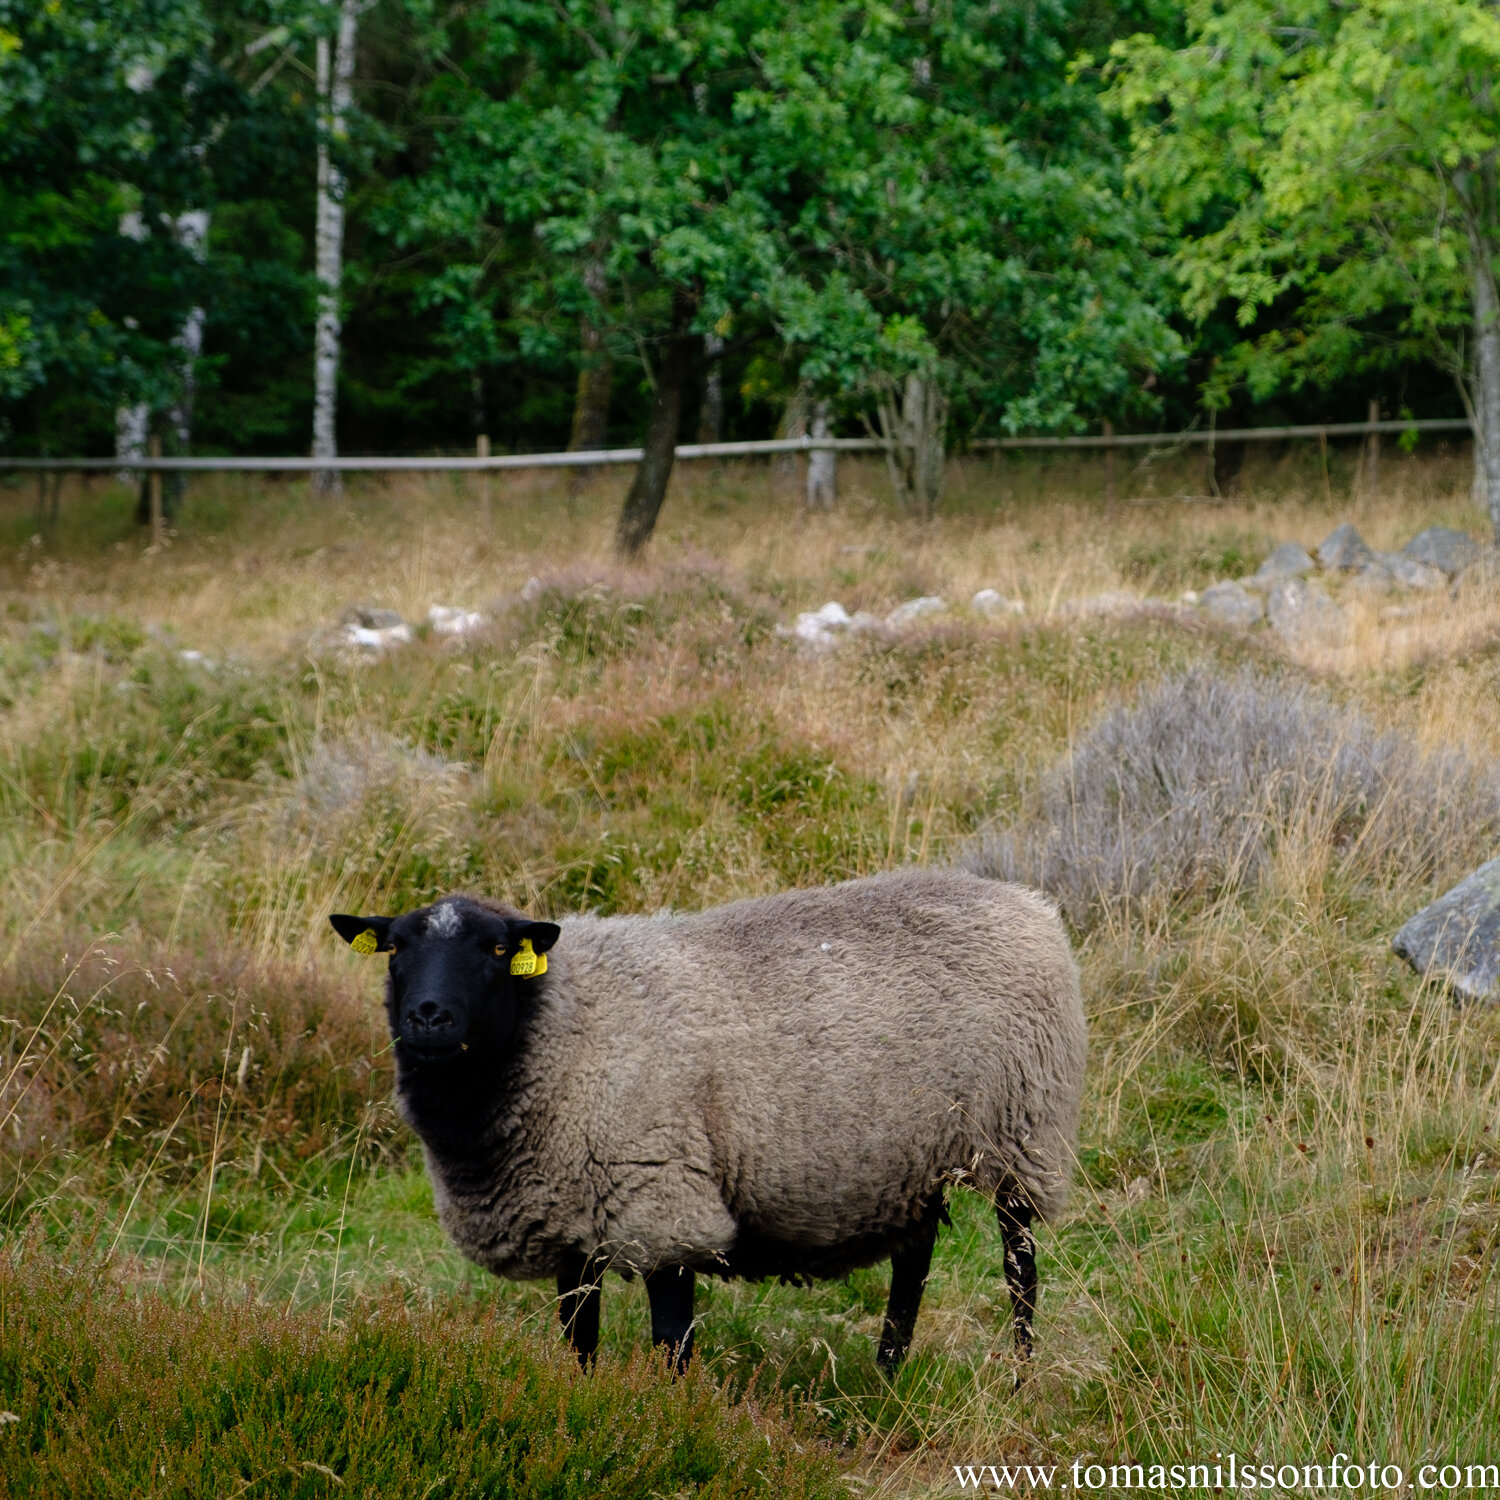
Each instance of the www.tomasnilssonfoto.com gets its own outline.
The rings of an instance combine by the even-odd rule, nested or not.
[[[1409,1475],[1401,1466],[1377,1461],[1357,1465],[1348,1455],[1338,1454],[1324,1463],[1264,1462],[1232,1453],[1214,1456],[1212,1463],[1124,1464],[1081,1463],[1053,1465],[958,1464],[952,1466],[959,1491],[1148,1491],[1166,1492],[1187,1491],[1374,1492],[1413,1489],[1424,1491],[1500,1490],[1500,1463],[1423,1463]]]

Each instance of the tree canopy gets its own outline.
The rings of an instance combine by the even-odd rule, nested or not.
[[[512,449],[645,438],[652,453],[633,494],[640,537],[648,536],[677,441],[712,386],[732,436],[769,435],[789,403],[816,399],[844,431],[897,430],[919,407],[937,450],[984,436],[1184,421],[1199,405],[1278,403],[1277,413],[1329,414],[1359,382],[1430,369],[1456,376],[1465,408],[1485,418],[1485,278],[1493,295],[1495,13],[1481,0],[1116,0],[629,0],[368,0],[361,13],[353,105],[335,151],[347,188],[338,417],[343,451],[467,446],[479,432]],[[314,178],[320,138],[313,44],[334,34],[340,6],[305,0],[0,0],[0,442],[16,449],[108,451],[120,406],[164,410],[197,385],[196,446],[297,452],[306,446],[312,398]],[[202,353],[184,357],[184,320],[202,319]],[[208,226],[206,245],[181,230],[189,213]]]

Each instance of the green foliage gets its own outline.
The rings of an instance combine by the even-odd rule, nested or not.
[[[726,1402],[710,1380],[698,1375],[673,1382],[645,1355],[583,1377],[568,1351],[461,1307],[427,1316],[408,1313],[395,1298],[371,1307],[348,1326],[330,1331],[320,1314],[270,1313],[252,1303],[183,1308],[151,1294],[136,1298],[114,1286],[100,1268],[63,1269],[25,1247],[0,1257],[0,1406],[19,1415],[4,1433],[6,1495],[98,1497],[222,1493],[249,1487],[287,1497],[319,1497],[345,1489],[363,1495],[457,1497],[586,1495],[634,1500],[643,1495],[829,1497],[846,1493],[825,1453],[797,1438],[790,1424]]]
[[[1492,8],[1475,0],[1386,0],[1349,9],[1278,0],[1192,1],[1185,8],[1187,45],[1175,48],[1143,35],[1115,44],[1113,102],[1134,126],[1133,178],[1183,237],[1175,257],[1186,309],[1200,322],[1225,303],[1246,335],[1220,363],[1206,391],[1209,405],[1222,405],[1241,382],[1257,400],[1284,388],[1330,386],[1348,373],[1386,369],[1425,358],[1463,380],[1472,372],[1476,309],[1471,300],[1471,276],[1500,252],[1493,161],[1500,126],[1489,81],[1500,59],[1500,27]]]

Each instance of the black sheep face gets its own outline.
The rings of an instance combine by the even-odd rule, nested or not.
[[[533,921],[518,912],[504,911],[462,898],[451,898],[396,917],[329,916],[334,929],[358,952],[390,954],[386,1001],[388,1021],[399,1060],[409,1064],[431,1064],[454,1060],[467,1053],[480,1058],[504,1053],[515,1037],[525,999],[546,969],[545,955],[557,941],[560,930],[555,924]]]

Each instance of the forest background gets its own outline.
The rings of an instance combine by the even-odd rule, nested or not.
[[[0,0],[0,448],[16,455],[136,452],[155,428],[170,452],[300,453],[367,452],[534,450],[802,433],[928,432],[941,454],[988,435],[1312,420],[1468,415],[1477,424],[1476,495],[1500,518],[1500,327],[1496,327],[1495,8],[1474,0],[1338,6],[1314,0],[912,0],[892,5],[828,0],[460,0]]]

